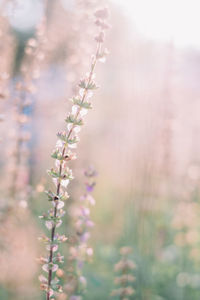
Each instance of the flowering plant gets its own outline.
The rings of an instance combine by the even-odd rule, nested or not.
[[[99,32],[95,39],[97,43],[97,49],[95,55],[92,56],[92,59],[89,73],[86,74],[85,78],[80,81],[79,86],[79,94],[71,99],[73,104],[72,109],[66,118],[67,127],[66,130],[57,134],[58,139],[54,150],[52,154],[52,158],[55,159],[55,167],[48,171],[55,185],[55,191],[48,191],[47,194],[48,198],[52,205],[48,212],[43,214],[41,217],[44,221],[46,226],[50,231],[50,237],[44,236],[41,238],[46,244],[46,248],[49,254],[45,257],[41,257],[42,268],[47,274],[47,276],[42,275],[38,276],[41,283],[41,287],[46,293],[46,299],[48,300],[54,296],[55,292],[62,292],[62,288],[59,283],[59,279],[54,275],[57,269],[59,264],[63,262],[64,257],[58,252],[59,244],[64,242],[68,239],[65,235],[61,235],[56,232],[56,230],[62,223],[62,218],[66,212],[63,209],[65,200],[69,197],[66,189],[69,183],[73,178],[72,171],[68,166],[69,161],[76,159],[76,155],[73,151],[77,146],[79,139],[78,134],[84,123],[83,118],[92,107],[92,106],[89,100],[93,94],[93,91],[97,89],[97,85],[94,81],[94,71],[98,60],[102,61],[107,52],[101,48],[104,40],[104,34],[105,30],[108,26],[105,20],[108,18],[108,12],[107,7],[103,9],[100,9],[95,12],[95,22],[99,30]]]

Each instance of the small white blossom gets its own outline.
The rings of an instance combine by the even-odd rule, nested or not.
[[[57,271],[58,267],[57,263],[56,265],[55,263],[52,268],[52,272],[53,272]]]
[[[75,134],[76,133],[80,132],[81,128],[81,126],[75,126],[74,129]]]
[[[55,160],[55,166],[58,170],[60,166],[60,161],[59,160]]]
[[[48,273],[49,269],[49,268],[48,264],[46,264],[42,266],[42,269],[46,272]]]
[[[77,148],[77,144],[75,143],[73,144],[69,144],[68,147],[72,149],[73,149]]]
[[[68,123],[67,125],[67,129],[70,131],[72,129],[73,125],[72,123]]]
[[[95,200],[92,196],[88,194],[87,197],[88,202],[93,206],[95,205]]]
[[[58,179],[57,178],[53,178],[52,180],[55,185],[56,187],[58,183]]]
[[[47,221],[46,220],[45,225],[50,231],[53,227],[53,222],[51,221]]]
[[[84,93],[85,93],[85,89],[81,88],[79,91],[80,96],[83,97]]]
[[[56,144],[56,148],[63,148],[64,144],[64,141],[63,141],[59,139],[60,140],[57,140]]]
[[[61,180],[61,186],[65,187],[66,188],[67,187],[69,183],[69,179],[65,179]]]
[[[105,63],[106,59],[106,57],[104,56],[101,57],[97,60],[100,62]]]
[[[39,278],[39,281],[43,283],[47,283],[48,281],[46,277],[42,275],[41,275],[37,278]]]
[[[58,245],[56,244],[52,245],[48,244],[46,247],[47,250],[49,251],[51,248],[53,252],[56,252],[58,249]]]
[[[78,110],[79,107],[77,105],[73,105],[72,108],[72,114],[75,115],[77,114]]]
[[[87,92],[86,99],[88,99],[92,97],[93,96],[93,92],[90,90],[88,91]]]
[[[57,204],[57,209],[60,209],[64,207],[64,202],[62,201],[58,201]],[[56,206],[56,204],[57,203],[53,202],[53,205]]]
[[[88,113],[88,109],[82,108],[81,107],[80,114],[81,118],[82,117]]]
[[[56,228],[60,227],[62,223],[62,220],[59,220],[56,224]]]
[[[93,254],[93,249],[91,248],[87,248],[86,252],[88,256],[92,256]]]

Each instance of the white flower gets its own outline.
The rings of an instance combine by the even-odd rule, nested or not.
[[[80,87],[79,93],[82,98],[85,93],[85,89],[81,88]]]
[[[59,220],[56,224],[56,228],[60,227],[62,223],[62,220]]]
[[[64,202],[63,201],[59,201],[58,205],[57,206],[58,209],[60,209],[64,207]]]
[[[60,166],[60,161],[56,159],[55,162],[55,166],[58,170]]]
[[[58,178],[53,178],[52,180],[56,187],[58,184]]]
[[[49,268],[48,264],[46,264],[42,266],[42,269],[46,272],[48,273],[49,269]]]
[[[87,195],[87,199],[89,203],[93,206],[95,205],[95,200],[91,195]]]
[[[53,272],[57,271],[58,267],[57,263],[56,265],[55,263],[52,268],[52,272]]]
[[[42,269],[46,272],[48,273],[49,269],[50,269],[48,265],[49,264],[46,264],[42,266]],[[53,271],[51,272],[55,272],[58,268],[58,265],[56,264],[54,264],[51,269]]]
[[[77,148],[77,144],[75,143],[71,144],[68,145],[69,148],[73,149]]]
[[[70,131],[72,129],[73,125],[72,123],[68,123],[67,126],[68,130]]]
[[[87,248],[86,252],[88,256],[92,256],[93,254],[93,249],[91,248]]]
[[[47,221],[46,220],[45,225],[50,231],[53,227],[53,222],[51,221]]]
[[[60,140],[57,140],[56,144],[56,148],[63,148],[64,144],[64,141],[63,141],[59,139]]]
[[[43,283],[47,283],[48,281],[46,277],[42,275],[41,275],[37,278],[39,278],[39,281]]]
[[[90,209],[86,207],[82,207],[81,210],[82,214],[86,216],[89,216],[90,214]]]
[[[76,115],[76,114],[78,111],[78,106],[77,105],[73,105],[72,108],[72,114],[75,115]]]
[[[62,209],[60,208],[64,207],[64,202],[62,201],[58,201],[57,204],[57,209]],[[54,202],[53,201],[53,205],[56,206],[56,203]]]
[[[84,108],[81,108],[80,113],[81,118],[82,117],[88,113],[88,109]]]
[[[75,134],[76,133],[80,132],[81,128],[80,126],[75,126],[74,129]]]
[[[69,183],[69,179],[65,179],[61,180],[61,186],[65,187],[66,188],[67,187]]]
[[[48,244],[46,247],[46,248],[49,252],[51,248],[53,252],[56,252],[58,249],[58,245],[54,244],[52,245]]]
[[[86,95],[86,99],[88,99],[92,97],[93,96],[93,92],[90,90],[88,90]]]
[[[103,56],[99,58],[98,61],[104,63],[105,63],[106,59],[106,56]]]

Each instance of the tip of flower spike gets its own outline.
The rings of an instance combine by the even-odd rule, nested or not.
[[[104,7],[104,8],[99,9],[95,11],[94,16],[99,19],[104,20],[108,18],[109,16],[109,12],[108,7]]]

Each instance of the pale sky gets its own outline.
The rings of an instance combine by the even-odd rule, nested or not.
[[[142,36],[155,40],[166,41],[173,40],[177,47],[191,47],[200,48],[200,0],[111,0],[121,7],[124,12],[130,19]],[[36,24],[40,18],[42,13],[42,0],[17,0],[18,4],[15,8],[15,13],[11,12],[10,20],[13,26],[22,30],[28,30]],[[69,8],[73,0],[60,0],[62,4],[66,3]]]
[[[177,46],[184,47],[186,46],[200,48],[200,0],[111,0],[119,5],[130,18],[137,29],[141,34],[151,39],[163,41],[173,40]]]

